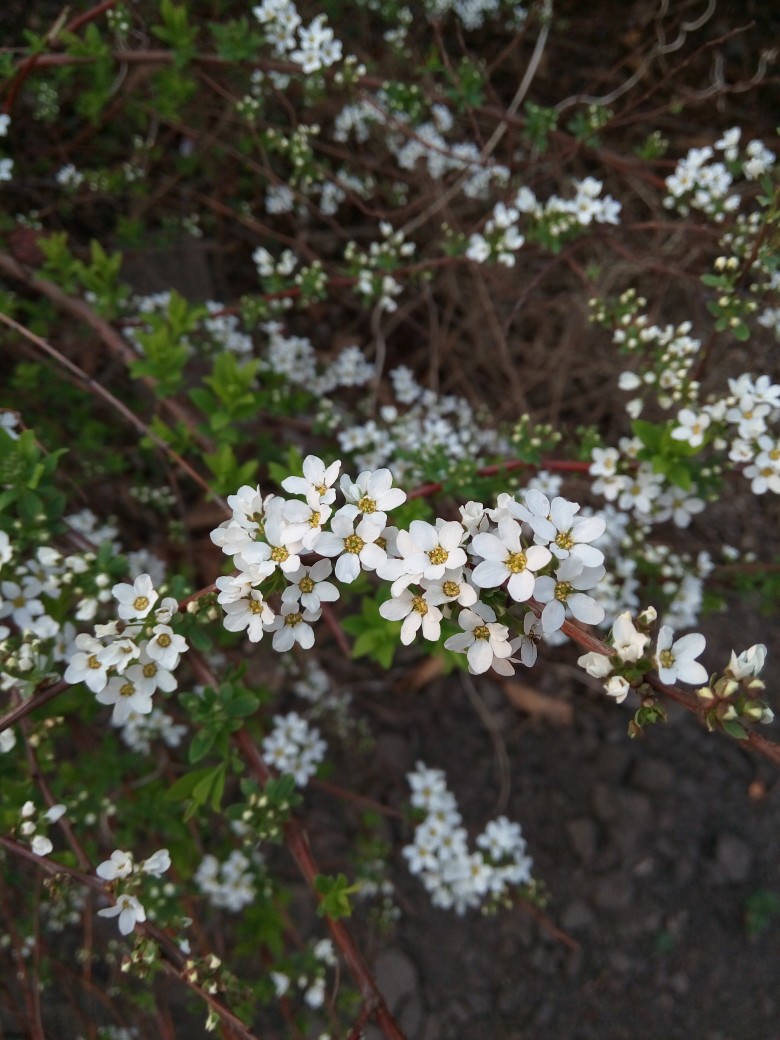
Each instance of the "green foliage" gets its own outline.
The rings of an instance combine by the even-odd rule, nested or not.
[[[4,429],[0,429],[0,516],[7,514],[17,517],[26,525],[54,525],[62,513],[65,505],[65,495],[55,487],[54,479],[59,459],[67,452],[64,447],[48,454],[37,444],[34,432],[30,430],[24,431],[17,439],[13,439]]]
[[[173,52],[175,66],[180,69],[192,58],[195,52],[195,42],[198,32],[198,27],[189,25],[189,18],[186,4],[176,5],[170,0],[161,0],[160,7],[160,15],[162,23],[151,27],[151,33],[164,43],[168,44]]]
[[[259,463],[257,458],[253,457],[242,463],[238,460],[234,451],[230,444],[222,442],[216,451],[204,454],[204,461],[213,476],[211,483],[216,493],[223,495],[229,494],[242,485],[252,483],[255,478]]]
[[[669,481],[685,491],[690,491],[698,469],[690,460],[703,449],[703,445],[694,448],[686,441],[673,438],[671,433],[677,424],[673,421],[663,424],[656,424],[641,420],[633,420],[632,425],[633,434],[642,442],[643,447],[638,454],[638,458],[652,463],[654,471],[664,475]]]
[[[136,336],[144,351],[144,357],[131,363],[130,370],[134,377],[148,376],[155,381],[157,394],[161,397],[168,397],[175,393],[182,385],[184,368],[191,351],[187,336],[195,330],[203,313],[203,308],[190,304],[176,292],[171,292],[166,314],[152,313],[145,317],[150,330],[137,330]]]
[[[209,804],[214,812],[219,812],[224,791],[227,772],[227,766],[224,761],[214,766],[205,767],[191,771],[179,778],[165,794],[166,801],[187,801],[184,817],[185,821],[191,819],[200,809]]]
[[[744,906],[745,922],[745,928],[749,936],[756,938],[762,935],[770,929],[780,915],[780,895],[770,889],[757,889],[746,898]]]
[[[362,598],[361,613],[345,618],[342,622],[342,626],[346,632],[356,637],[352,652],[354,659],[366,656],[380,664],[385,670],[391,667],[394,654],[398,645],[401,622],[389,622],[379,615],[379,608],[382,602],[389,598],[389,589],[380,589],[374,597],[366,595]]]
[[[223,23],[213,22],[209,23],[209,28],[214,38],[217,52],[221,58],[229,62],[239,62],[252,60],[259,52],[262,42],[262,35],[257,29],[256,22],[244,17]]]
[[[338,919],[351,916],[352,906],[349,897],[359,891],[361,885],[357,884],[350,885],[345,875],[339,874],[334,877],[319,874],[314,881],[314,889],[321,897],[317,910],[318,915]]]
[[[558,114],[555,109],[542,107],[528,100],[524,106],[526,121],[523,133],[525,138],[539,154],[544,154],[547,150],[549,142],[549,135],[557,128]]]
[[[261,789],[254,780],[241,779],[241,790],[246,801],[228,807],[226,815],[232,820],[239,821],[253,836],[263,840],[275,842],[281,841],[284,835],[284,826],[289,820],[295,808],[301,804],[302,799],[295,789],[295,779],[290,774],[270,779]]]
[[[116,75],[116,68],[109,43],[103,38],[98,27],[93,21],[86,25],[82,36],[63,32],[60,37],[66,45],[68,53],[75,58],[90,59],[82,67],[81,76],[87,80],[87,85],[79,90],[76,101],[76,108],[79,113],[94,123],[98,123],[111,95],[112,86]]]

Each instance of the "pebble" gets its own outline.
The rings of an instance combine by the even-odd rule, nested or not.
[[[715,851],[714,878],[715,882],[723,884],[744,882],[749,878],[753,863],[753,853],[749,845],[741,838],[731,833],[723,832],[718,836]]]

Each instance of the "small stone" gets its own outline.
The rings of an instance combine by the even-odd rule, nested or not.
[[[627,909],[631,905],[634,895],[634,885],[628,872],[620,870],[606,874],[599,879],[594,889],[594,900],[598,908],[607,911],[615,912]]]
[[[584,900],[575,899],[565,906],[560,916],[560,926],[566,931],[584,929],[589,928],[593,923],[595,919],[593,912]]]
[[[751,848],[744,840],[733,834],[723,832],[718,836],[715,852],[715,883],[741,883],[746,881],[750,875],[754,857]]]
[[[567,821],[566,829],[569,840],[577,856],[585,866],[589,866],[592,862],[596,851],[598,836],[597,828],[595,822],[588,818],[581,818]]]
[[[640,790],[650,793],[666,790],[672,785],[674,778],[674,771],[670,765],[661,758],[649,757],[637,761],[632,771],[631,780],[632,785]]]

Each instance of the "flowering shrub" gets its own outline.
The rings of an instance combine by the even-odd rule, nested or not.
[[[541,61],[562,37],[552,2],[365,2],[327,7],[268,0],[249,10],[225,1],[213,22],[196,5],[108,0],[2,49],[0,319],[8,372],[0,392],[0,809],[8,940],[0,953],[22,994],[6,993],[15,1015],[40,1018],[37,985],[56,985],[41,966],[58,952],[51,934],[71,927],[85,965],[100,964],[113,1001],[99,1027],[111,1036],[134,1004],[142,1035],[155,1035],[154,989],[122,985],[122,975],[167,975],[205,1005],[206,1028],[252,1038],[284,1023],[297,1035],[357,1037],[370,1018],[387,1038],[403,1037],[344,918],[372,903],[375,921],[390,929],[400,912],[393,881],[404,862],[437,907],[460,914],[544,903],[521,824],[501,814],[481,824],[465,818],[442,770],[421,760],[409,774],[404,811],[336,784],[337,762],[364,763],[374,738],[358,703],[334,678],[336,654],[409,670],[427,656],[436,674],[455,669],[500,681],[542,665],[547,648],[575,642],[579,667],[611,701],[630,705],[629,735],[662,721],[671,698],[713,730],[780,764],[780,748],[760,732],[774,717],[761,677],[767,647],[707,648],[700,619],[736,589],[776,598],[777,559],[770,544],[753,556],[736,536],[719,542],[719,507],[780,495],[780,383],[771,368],[771,342],[780,335],[777,143],[724,125],[699,144],[634,134],[656,112],[636,90],[657,61],[682,48],[681,75],[710,16],[676,25],[678,44],[649,46],[633,74],[607,96],[550,99]],[[325,873],[305,828],[311,787],[366,810],[352,859]],[[302,931],[292,922],[278,844],[284,844],[310,889],[315,914]],[[175,287],[144,270],[152,244],[173,257]],[[382,838],[379,817],[399,818],[399,850]],[[760,89],[770,57],[761,54],[750,80],[729,89]],[[657,90],[662,113],[677,106],[672,74]],[[582,344],[606,361],[592,384]],[[340,956],[353,986],[331,987]],[[46,897],[26,898],[30,877],[42,878]],[[696,103],[728,92],[718,83],[701,90]]]

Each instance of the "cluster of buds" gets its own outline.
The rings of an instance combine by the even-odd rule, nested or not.
[[[775,718],[772,711],[761,698],[765,685],[758,676],[764,665],[767,650],[764,644],[756,644],[737,656],[733,650],[730,661],[723,675],[715,681],[698,689],[697,695],[702,704],[708,707],[706,721],[709,728],[713,729],[719,726],[738,736],[745,733],[736,733],[737,728],[742,730],[742,723],[769,723]]]
[[[650,640],[648,630],[658,615],[653,607],[648,607],[634,621],[629,612],[621,613],[615,620],[609,638],[613,652],[610,656],[596,652],[590,652],[578,658],[578,663],[590,676],[604,680],[605,691],[619,703],[623,701],[632,687],[638,687],[643,681],[645,674],[653,665],[644,652]]]

